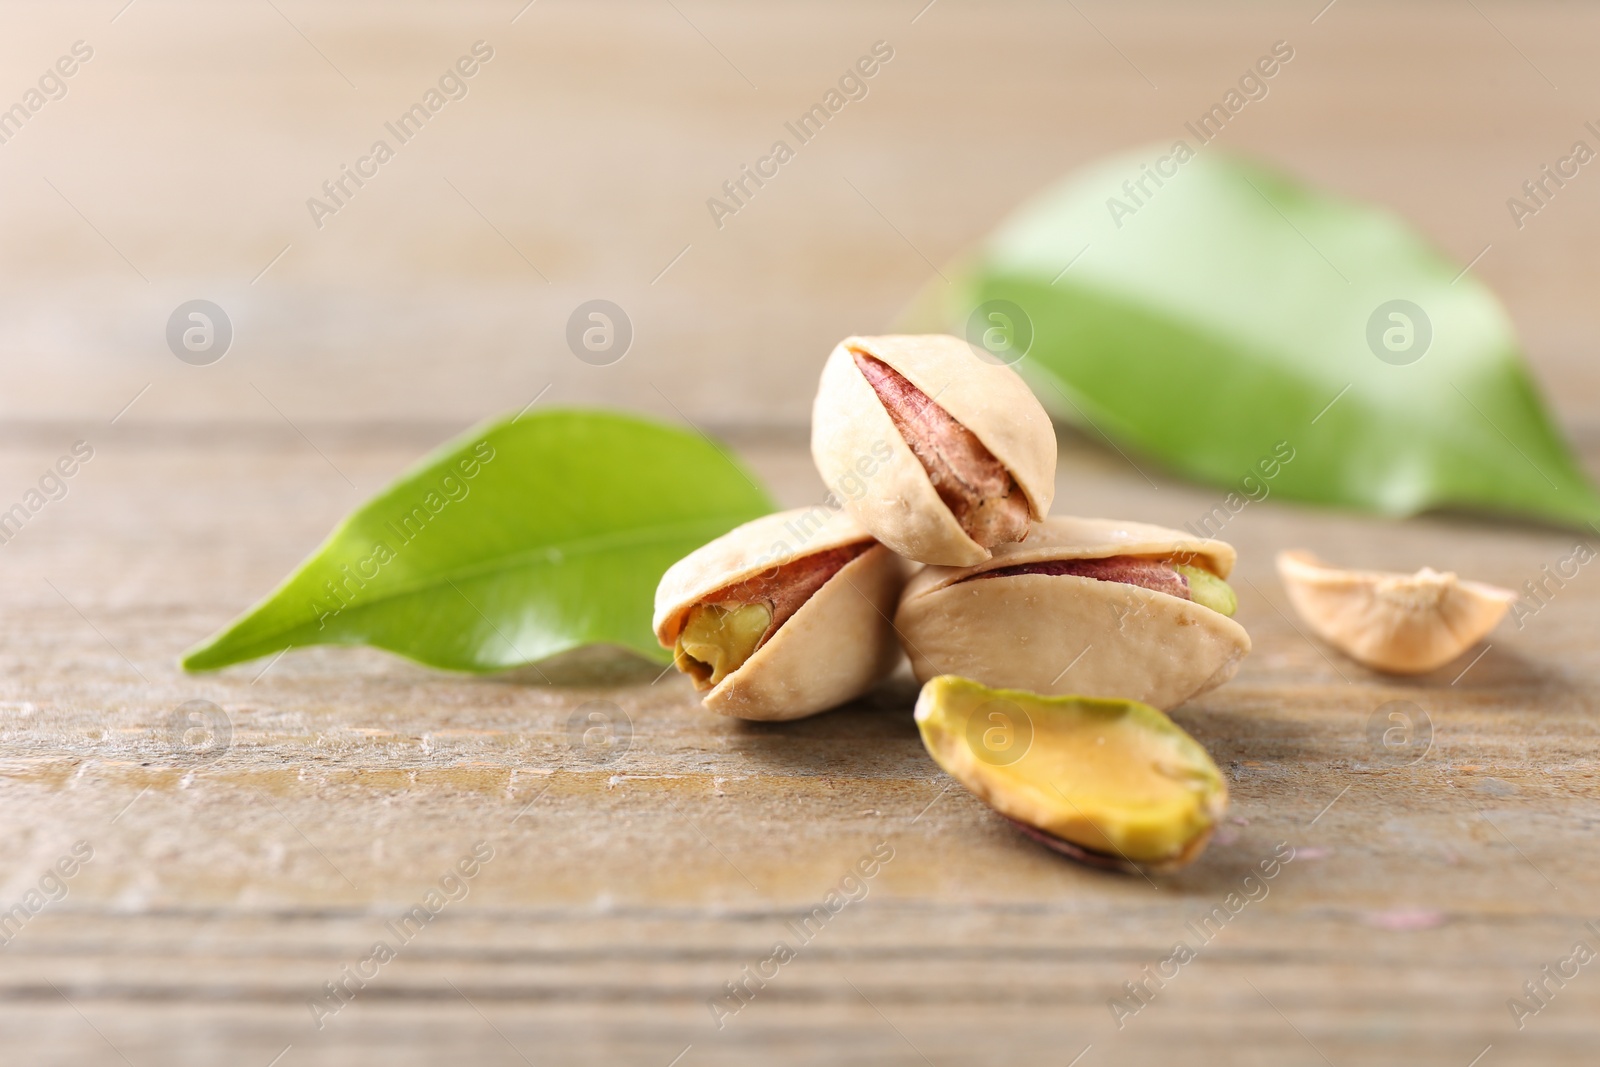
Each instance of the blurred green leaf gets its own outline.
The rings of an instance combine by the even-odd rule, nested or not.
[[[481,673],[527,664],[581,645],[608,642],[664,662],[650,627],[654,589],[668,565],[738,524],[774,510],[771,500],[736,461],[701,436],[620,414],[585,411],[552,411],[490,422],[443,446],[343,521],[321,547],[260,604],[183,659],[186,670],[207,670],[311,644],[369,644],[432,666]]]
[[[1021,209],[946,283],[937,280],[917,299],[910,328],[951,330],[978,343],[985,327],[1032,343],[1018,365],[1048,408],[1188,477],[1235,489],[1248,474],[1260,481],[1281,441],[1294,455],[1267,483],[1272,494],[1399,515],[1447,505],[1580,525],[1600,518],[1600,498],[1554,426],[1531,380],[1507,315],[1489,290],[1391,213],[1323,195],[1276,171],[1207,148],[1181,164],[1169,157],[1153,179],[1145,176],[1170,150],[1152,149],[1095,164]]]

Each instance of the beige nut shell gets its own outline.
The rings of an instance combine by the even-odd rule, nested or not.
[[[703,695],[704,706],[717,713],[745,719],[775,721],[799,718],[835,707],[867,692],[898,665],[901,653],[889,619],[906,579],[909,565],[881,545],[876,545],[847,563],[802,604],[744,664]],[[872,539],[847,513],[815,506],[777,513],[745,524],[697,550],[668,569],[657,589],[653,624],[658,641],[666,648],[674,647],[689,608],[716,591],[784,563],[825,550]]]
[[[1518,596],[1514,592],[1425,567],[1414,574],[1343,569],[1330,566],[1306,550],[1281,551],[1276,560],[1280,576],[1295,611],[1320,637],[1362,664],[1388,673],[1419,674],[1441,667],[1481,640],[1498,624]]]
[[[1250,636],[1235,620],[1198,604],[1139,586],[1068,575],[1027,574],[961,581],[987,570],[1049,560],[1103,558],[1120,555],[1172,557],[1187,555],[1226,579],[1236,555],[1228,544],[1149,524],[1062,517],[1038,524],[1025,542],[996,547],[993,559],[972,568],[927,567],[908,583],[894,621],[919,682],[943,674],[958,674],[992,687],[1026,689],[1043,694],[1132,699],[1166,710],[1228,681],[1251,648]]]
[[[922,563],[969,566],[987,559],[991,553],[966,534],[935,490],[924,467],[894,425],[877,394],[855,364],[852,353],[858,351],[877,358],[902,375],[971,432],[1010,471],[1027,500],[1034,520],[1047,516],[1053,495],[1057,445],[1050,418],[1019,376],[1008,366],[984,361],[961,339],[945,335],[849,337],[836,346],[824,367],[813,409],[811,452],[824,482],[868,531],[899,554]]]

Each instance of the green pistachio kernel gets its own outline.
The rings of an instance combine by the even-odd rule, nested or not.
[[[968,679],[947,675],[931,679],[921,691],[914,715],[927,750],[948,773],[1001,814],[1038,834],[1044,843],[1083,861],[1126,868],[1173,869],[1197,858],[1227,807],[1228,790],[1222,773],[1203,747],[1158,709],[1138,702],[1069,696],[1048,697],[1025,691],[988,688]]]
[[[755,651],[772,623],[772,611],[765,602],[740,605],[701,604],[692,609],[676,643],[674,658],[680,670],[691,675],[699,687],[710,688],[718,684],[729,674],[741,667]]]
[[[1191,600],[1229,617],[1233,616],[1237,609],[1237,596],[1228,583],[1202,568],[1179,563],[1174,568],[1188,579]]]

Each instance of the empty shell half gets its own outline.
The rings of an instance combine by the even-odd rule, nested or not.
[[[998,547],[990,560],[970,568],[927,567],[909,581],[894,620],[919,682],[944,674],[960,675],[990,686],[1022,689],[1049,695],[1072,694],[1139,701],[1165,710],[1228,681],[1252,646],[1248,634],[1231,616],[1237,603],[1226,581],[1236,557],[1231,545],[1157,526],[1100,519],[1057,517],[1037,525],[1026,542]]]
[[[1330,566],[1305,550],[1283,551],[1277,557],[1278,571],[1297,614],[1322,638],[1357,661],[1378,670],[1401,674],[1422,674],[1449,663],[1488,634],[1499,622],[1518,596],[1514,592],[1425,567],[1413,574],[1343,569]]]
[[[824,368],[813,408],[811,452],[824,481],[846,509],[881,542],[907,558],[926,563],[963,566],[985,561],[994,546],[1025,539],[1032,521],[1046,517],[1053,493],[1057,445],[1050,419],[1023,381],[1010,367],[981,359],[965,341],[946,335],[850,337],[835,347]]]
[[[795,719],[835,707],[867,692],[899,663],[900,652],[889,618],[906,579],[908,565],[872,538],[848,514],[820,506],[777,513],[749,522],[700,548],[668,569],[657,588],[653,625],[659,643],[673,651],[675,665],[704,692],[703,705],[720,714],[755,720]]]

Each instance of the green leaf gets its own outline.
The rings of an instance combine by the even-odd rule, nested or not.
[[[1031,320],[1033,343],[1018,366],[1048,408],[1188,477],[1260,495],[1260,485],[1281,496],[1403,515],[1445,506],[1521,515],[1574,526],[1600,518],[1600,497],[1547,415],[1522,358],[1509,318],[1487,287],[1390,213],[1321,194],[1273,170],[1204,147],[1185,162],[1160,162],[1162,185],[1143,175],[1171,150],[1152,149],[1100,162],[1021,209],[962,268],[954,285],[935,281],[914,306],[918,327],[948,329],[976,340],[984,326],[1004,325],[1008,300]],[[1369,324],[1382,304],[1408,300],[1423,312],[1376,315],[1377,345],[1368,344]],[[1431,325],[1431,344],[1421,349],[1423,325]],[[1281,441],[1291,462],[1274,463]]]
[[[740,464],[701,436],[620,414],[563,409],[492,421],[443,446],[343,521],[321,547],[260,604],[183,659],[185,670],[207,670],[311,644],[369,644],[433,667],[483,673],[526,664],[584,644],[611,643],[664,662],[650,627],[654,589],[668,565],[737,525],[773,510],[773,504]]]

